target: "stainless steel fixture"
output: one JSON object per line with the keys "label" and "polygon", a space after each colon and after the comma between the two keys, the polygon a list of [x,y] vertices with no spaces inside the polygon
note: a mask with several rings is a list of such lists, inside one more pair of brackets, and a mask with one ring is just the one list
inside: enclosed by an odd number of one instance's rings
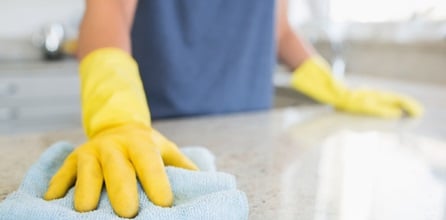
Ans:
{"label": "stainless steel fixture", "polygon": [[63,53],[63,45],[65,38],[65,29],[63,25],[58,23],[50,23],[52,24],[45,25],[42,30],[35,34],[33,38],[34,44],[40,48],[43,54],[45,59],[53,60],[62,58],[64,54]]}

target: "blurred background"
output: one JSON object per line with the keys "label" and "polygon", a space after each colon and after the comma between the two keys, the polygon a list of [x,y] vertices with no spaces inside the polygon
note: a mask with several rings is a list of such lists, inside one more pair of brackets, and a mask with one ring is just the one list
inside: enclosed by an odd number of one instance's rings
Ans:
{"label": "blurred background", "polygon": [[[391,80],[402,80],[440,87],[446,84],[446,1],[442,0],[289,0],[289,18],[296,31],[305,36],[332,65],[334,74],[341,78],[351,75],[378,77]],[[73,42],[76,38],[77,30],[84,8],[84,0],[43,0],[39,1],[23,0],[2,0],[0,4],[0,75],[0,134],[11,134],[27,132],[37,132],[80,127],[79,86],[77,74],[77,63],[71,55],[73,51]],[[287,71],[279,65],[275,73],[276,95],[276,107],[305,104],[311,101],[287,88]]]}

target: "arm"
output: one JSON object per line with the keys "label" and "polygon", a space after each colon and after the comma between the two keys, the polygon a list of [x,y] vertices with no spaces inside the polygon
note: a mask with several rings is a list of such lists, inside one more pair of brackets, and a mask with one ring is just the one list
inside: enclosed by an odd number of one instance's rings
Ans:
{"label": "arm", "polygon": [[293,88],[305,94],[322,103],[329,104],[340,110],[352,113],[369,115],[390,118],[398,118],[405,114],[416,117],[422,115],[423,110],[421,105],[414,99],[397,94],[370,90],[351,90],[342,83],[333,77],[329,66],[314,50],[310,45],[305,43],[304,40],[294,33],[288,21],[287,12],[287,0],[277,0],[276,33],[278,52],[278,56],[290,69],[294,70],[291,79],[291,84]]}
{"label": "arm", "polygon": [[151,127],[150,114],[147,103],[137,64],[130,54],[130,30],[137,0],[88,0],[87,5],[87,10],[81,27],[79,48],[81,92],[82,110],[82,122],[88,141],[75,149],[65,160],[63,164],[52,178],[44,198],[50,200],[63,197],[73,185],[74,189],[74,207],[77,211],[84,212],[96,209],[101,195],[103,185],[105,185],[111,205],[118,216],[130,218],[138,214],[139,204],[137,186],[138,179],[149,199],[156,205],[166,207],[172,205],[174,198],[164,166],[169,165],[195,170],[195,164],[182,154],[174,143],[167,139]]}
{"label": "arm", "polygon": [[295,69],[307,59],[311,57],[316,53],[310,44],[308,44],[299,36],[294,32],[289,23],[287,13],[287,0],[277,0],[276,11],[276,34],[278,54],[279,59],[287,65],[291,69]]}
{"label": "arm", "polygon": [[130,32],[137,3],[137,0],[86,0],[86,9],[80,28],[78,54],[78,59],[81,60],[89,53],[97,49],[105,47],[112,47],[119,48],[129,53],[131,49]]}

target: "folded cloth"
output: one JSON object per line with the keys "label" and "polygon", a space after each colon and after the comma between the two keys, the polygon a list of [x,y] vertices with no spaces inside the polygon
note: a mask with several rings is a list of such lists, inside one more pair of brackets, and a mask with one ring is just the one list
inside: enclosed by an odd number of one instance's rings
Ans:
{"label": "folded cloth", "polygon": [[[167,172],[174,195],[174,205],[169,208],[159,207],[150,202],[141,187],[138,184],[140,210],[135,219],[213,219],[236,220],[248,218],[248,206],[247,199],[244,193],[236,189],[236,182],[234,176],[216,171],[213,154],[201,147],[182,148],[183,153],[196,163],[201,171],[193,171],[172,167],[166,167]],[[42,199],[48,185],[49,180],[62,164],[65,158],[75,147],[67,142],[59,142],[47,149],[42,155],[36,164],[31,167],[18,190],[7,197],[0,205],[0,219],[16,220],[21,219],[93,219],[97,220],[104,219],[123,219],[114,214],[105,190],[103,190],[97,210],[84,213],[76,212],[73,207],[73,200],[74,192],[72,187],[64,198],[48,201]]]}

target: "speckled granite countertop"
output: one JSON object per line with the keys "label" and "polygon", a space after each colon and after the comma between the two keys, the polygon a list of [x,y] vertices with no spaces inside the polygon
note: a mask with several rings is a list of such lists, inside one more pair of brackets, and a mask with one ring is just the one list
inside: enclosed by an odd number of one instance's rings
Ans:
{"label": "speckled granite countertop", "polygon": [[[315,105],[278,109],[263,112],[243,113],[228,115],[157,121],[153,125],[180,146],[195,145],[207,146],[216,156],[218,169],[235,175],[240,189],[247,193],[250,206],[250,219],[315,219],[325,215],[323,219],[347,219],[342,217],[342,208],[329,208],[321,209],[320,202],[321,179],[320,175],[321,159],[321,143],[329,136],[337,131],[346,129],[356,131],[378,131],[390,133],[424,135],[441,141],[446,139],[446,89],[441,86],[430,86],[418,84],[367,79],[368,85],[400,91],[410,94],[421,100],[426,105],[426,114],[424,118],[417,120],[408,119],[393,121],[353,116],[335,112],[327,107]],[[74,130],[40,134],[0,137],[0,200],[17,188],[25,172],[47,146],[58,140],[67,140],[77,144],[84,140],[82,130]],[[357,78],[352,80],[353,83],[361,83],[363,79]],[[339,176],[342,171],[334,169],[333,175]],[[325,201],[329,203],[342,204],[338,201]],[[442,207],[446,207],[446,198]],[[421,193],[425,188],[419,188]]]}

